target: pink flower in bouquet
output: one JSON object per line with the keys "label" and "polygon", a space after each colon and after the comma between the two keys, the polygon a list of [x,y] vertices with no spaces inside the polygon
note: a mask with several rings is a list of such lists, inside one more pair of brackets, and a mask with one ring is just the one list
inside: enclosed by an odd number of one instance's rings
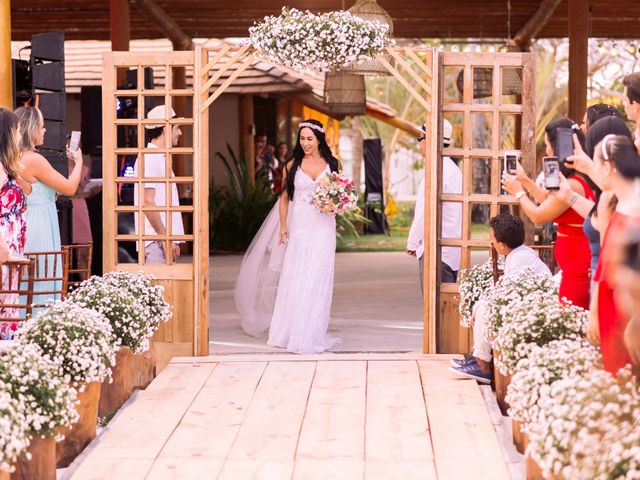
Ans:
{"label": "pink flower in bouquet", "polygon": [[358,196],[353,182],[335,172],[332,172],[319,182],[313,195],[312,200],[312,204],[316,206],[321,212],[336,215],[357,209],[357,204]]}

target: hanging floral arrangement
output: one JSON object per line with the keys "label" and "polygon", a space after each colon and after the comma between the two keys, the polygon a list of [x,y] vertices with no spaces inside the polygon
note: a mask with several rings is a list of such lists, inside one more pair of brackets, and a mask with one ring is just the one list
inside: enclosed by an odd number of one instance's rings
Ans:
{"label": "hanging floral arrangement", "polygon": [[389,25],[380,22],[364,20],[345,11],[330,12],[317,15],[310,12],[284,7],[280,16],[266,16],[263,22],[255,24],[249,30],[250,37],[249,41],[260,54],[270,60],[298,70],[314,70],[320,72],[325,72],[339,69],[353,63],[372,59],[379,54],[384,47],[392,45],[393,41],[388,34]]}

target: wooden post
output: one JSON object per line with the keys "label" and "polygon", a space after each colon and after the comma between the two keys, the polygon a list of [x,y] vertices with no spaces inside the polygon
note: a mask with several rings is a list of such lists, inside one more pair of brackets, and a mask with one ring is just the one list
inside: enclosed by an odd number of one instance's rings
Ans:
{"label": "wooden post", "polygon": [[589,27],[589,8],[587,0],[569,0],[568,4],[569,32],[569,80],[568,84],[569,106],[569,117],[579,123],[582,119],[586,109],[588,72],[588,49]]}
{"label": "wooden post", "polygon": [[[111,51],[129,51],[130,37],[130,12],[128,0],[110,0],[110,25],[111,47]],[[122,85],[126,80],[126,71],[120,68],[117,73],[117,85]]]}
{"label": "wooden post", "polygon": [[0,107],[13,109],[12,65],[11,58],[11,27],[10,0],[0,0]]}
{"label": "wooden post", "polygon": [[240,125],[241,157],[244,153],[244,157],[248,163],[248,168],[252,181],[255,177],[255,157],[254,134],[254,120],[253,99],[253,95],[240,95]]}

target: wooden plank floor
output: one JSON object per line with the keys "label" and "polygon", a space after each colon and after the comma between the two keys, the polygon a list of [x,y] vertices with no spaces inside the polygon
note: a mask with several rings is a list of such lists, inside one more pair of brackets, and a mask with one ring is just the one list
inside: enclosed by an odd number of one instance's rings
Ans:
{"label": "wooden plank floor", "polygon": [[251,355],[241,355],[175,359],[143,393],[111,423],[108,431],[94,442],[89,453],[70,477],[74,479],[332,479],[402,480],[421,479],[508,479],[509,475],[480,390],[474,381],[454,379],[447,371],[451,356],[412,354],[331,354],[303,356],[273,354]]}

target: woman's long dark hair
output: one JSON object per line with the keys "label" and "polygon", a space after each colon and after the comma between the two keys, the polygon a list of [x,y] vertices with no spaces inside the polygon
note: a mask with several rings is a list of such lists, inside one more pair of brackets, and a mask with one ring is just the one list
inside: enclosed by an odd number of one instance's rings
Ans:
{"label": "woman's long dark hair", "polygon": [[[299,128],[295,147],[293,151],[293,163],[290,170],[287,171],[286,188],[289,200],[293,199],[295,190],[294,183],[295,176],[301,164],[304,157],[304,152],[300,144],[300,136],[301,128]],[[326,141],[326,134],[316,128],[310,128],[318,141],[318,149],[320,154],[329,165],[332,172],[338,172],[341,167],[339,160],[333,155],[329,146]],[[324,127],[318,120],[310,120],[305,120],[301,123],[307,123],[315,125],[324,131]]]}
{"label": "woman's long dark hair", "polygon": [[[620,135],[627,137],[631,140],[631,132],[623,120],[616,116],[607,116],[598,120],[590,126],[587,135],[586,140],[585,153],[593,160],[596,146],[609,134]],[[598,205],[602,192],[599,187],[594,186],[595,199],[595,203],[593,208],[589,215],[596,214]]]}

